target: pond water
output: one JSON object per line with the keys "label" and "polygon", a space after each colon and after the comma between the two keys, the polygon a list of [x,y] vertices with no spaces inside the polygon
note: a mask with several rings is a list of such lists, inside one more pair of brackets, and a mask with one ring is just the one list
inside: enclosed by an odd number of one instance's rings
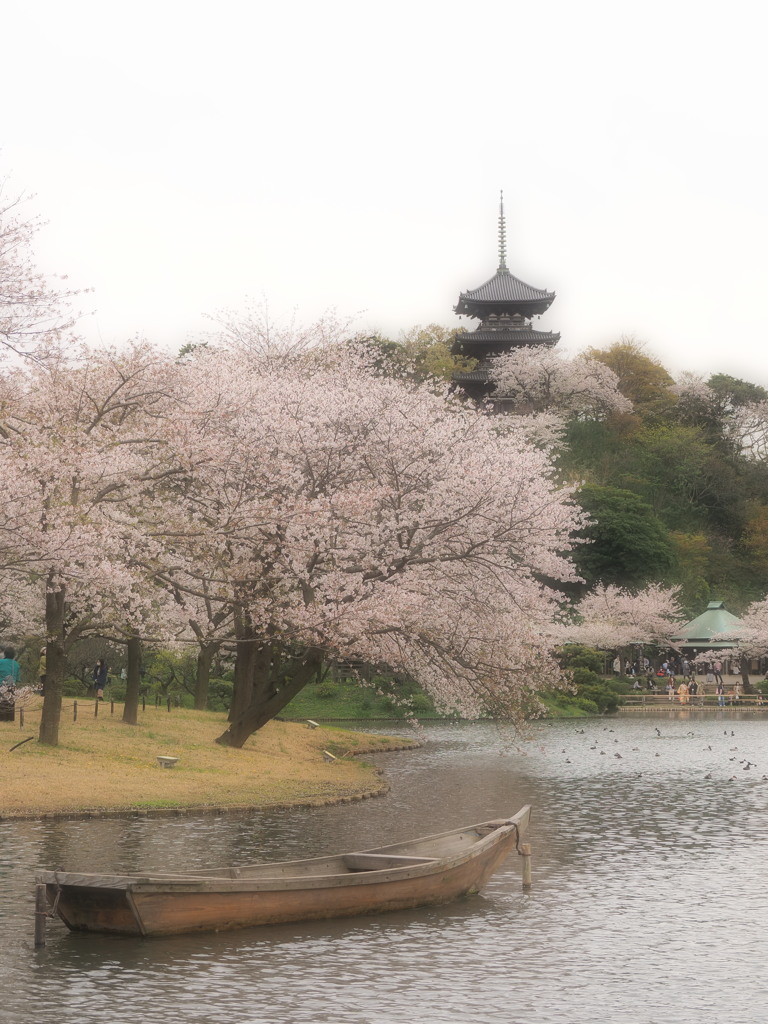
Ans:
{"label": "pond water", "polygon": [[[704,715],[693,710],[536,725],[524,743],[490,725],[430,726],[422,750],[377,756],[393,787],[388,797],[352,805],[233,817],[0,823],[0,1022],[93,1024],[167,1021],[221,1024],[401,1024],[405,1022],[502,1024],[592,1024],[596,1022],[757,1024],[766,1020],[763,944],[768,918],[765,877],[768,860],[768,718],[728,710]],[[520,858],[511,856],[483,893],[448,906],[369,917],[165,939],[98,938],[71,934],[59,923],[49,923],[47,947],[33,950],[33,877],[36,866],[98,871],[184,868],[314,855],[383,844],[511,813],[531,802],[534,889],[522,891]]]}

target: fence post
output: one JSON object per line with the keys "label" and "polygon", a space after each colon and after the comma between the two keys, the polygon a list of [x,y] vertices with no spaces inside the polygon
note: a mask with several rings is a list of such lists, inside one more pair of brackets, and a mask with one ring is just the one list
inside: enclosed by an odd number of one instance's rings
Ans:
{"label": "fence post", "polygon": [[167,700],[167,709],[170,714],[171,708],[171,697],[169,696]]}
{"label": "fence post", "polygon": [[111,715],[114,715],[114,699],[112,699],[111,702],[111,712],[110,710]]}
{"label": "fence post", "polygon": [[98,714],[99,702],[97,697],[94,704],[94,718],[98,717]]}
{"label": "fence post", "polygon": [[78,704],[77,700],[75,700],[73,706],[73,722],[77,721],[78,708]]}
{"label": "fence post", "polygon": [[24,728],[24,708],[20,706],[19,713],[20,728]]}
{"label": "fence post", "polygon": [[142,711],[146,711],[146,699],[145,695],[142,695]]}

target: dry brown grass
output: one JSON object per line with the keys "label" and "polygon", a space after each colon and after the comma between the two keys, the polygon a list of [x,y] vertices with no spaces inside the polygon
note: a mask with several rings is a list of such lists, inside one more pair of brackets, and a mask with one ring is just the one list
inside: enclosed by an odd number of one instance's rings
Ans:
{"label": "dry brown grass", "polygon": [[[386,788],[374,768],[343,754],[403,747],[408,742],[326,727],[311,730],[299,724],[272,722],[250,738],[242,750],[218,746],[213,740],[227,728],[224,714],[151,708],[139,713],[139,724],[135,727],[122,724],[122,705],[115,705],[115,714],[110,716],[108,704],[100,706],[98,719],[93,717],[93,702],[80,702],[78,721],[73,723],[70,701],[63,712],[58,747],[41,746],[36,740],[40,719],[39,704],[25,709],[25,729],[17,723],[0,723],[0,760],[3,769],[0,790],[0,817],[62,813],[201,807],[267,806],[277,804],[318,804],[368,795]],[[178,756],[178,764],[170,770],[159,767],[157,755]],[[325,748],[341,758],[333,763],[326,763],[321,755]],[[13,751],[8,749],[29,735],[36,738]]]}

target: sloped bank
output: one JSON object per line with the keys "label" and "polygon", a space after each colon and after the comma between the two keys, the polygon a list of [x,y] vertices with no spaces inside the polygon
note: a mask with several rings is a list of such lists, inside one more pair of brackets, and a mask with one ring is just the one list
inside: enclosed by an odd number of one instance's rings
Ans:
{"label": "sloped bank", "polygon": [[[412,749],[420,744],[408,739],[355,732],[324,726],[313,729],[295,723],[271,722],[251,738],[241,750],[218,746],[213,740],[225,729],[225,715],[183,710],[146,709],[137,727],[121,723],[122,706],[116,706],[114,714],[89,715],[82,702],[77,721],[63,716],[59,747],[43,747],[33,739],[12,751],[14,744],[36,733],[33,708],[28,709],[24,732],[14,723],[0,723],[0,763],[3,779],[0,820],[28,818],[76,818],[138,816],[161,817],[195,814],[221,814],[249,810],[322,805],[360,800],[387,793],[388,785],[378,769],[360,757],[367,753]],[[157,760],[162,756],[178,758],[173,768],[163,768]]]}

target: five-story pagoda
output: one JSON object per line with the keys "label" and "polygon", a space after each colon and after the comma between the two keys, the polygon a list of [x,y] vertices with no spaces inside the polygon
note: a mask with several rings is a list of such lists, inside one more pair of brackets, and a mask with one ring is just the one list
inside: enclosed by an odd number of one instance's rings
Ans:
{"label": "five-story pagoda", "polygon": [[559,342],[559,333],[538,331],[532,328],[531,319],[544,313],[555,299],[555,293],[533,287],[512,275],[506,265],[506,234],[502,192],[500,205],[499,228],[499,266],[494,276],[476,289],[462,292],[454,309],[457,314],[479,319],[480,323],[474,331],[459,334],[454,344],[454,354],[476,359],[478,363],[473,370],[454,373],[453,379],[469,396],[477,400],[483,400],[491,394],[494,386],[490,379],[493,358],[515,348],[544,345],[550,347]]}

